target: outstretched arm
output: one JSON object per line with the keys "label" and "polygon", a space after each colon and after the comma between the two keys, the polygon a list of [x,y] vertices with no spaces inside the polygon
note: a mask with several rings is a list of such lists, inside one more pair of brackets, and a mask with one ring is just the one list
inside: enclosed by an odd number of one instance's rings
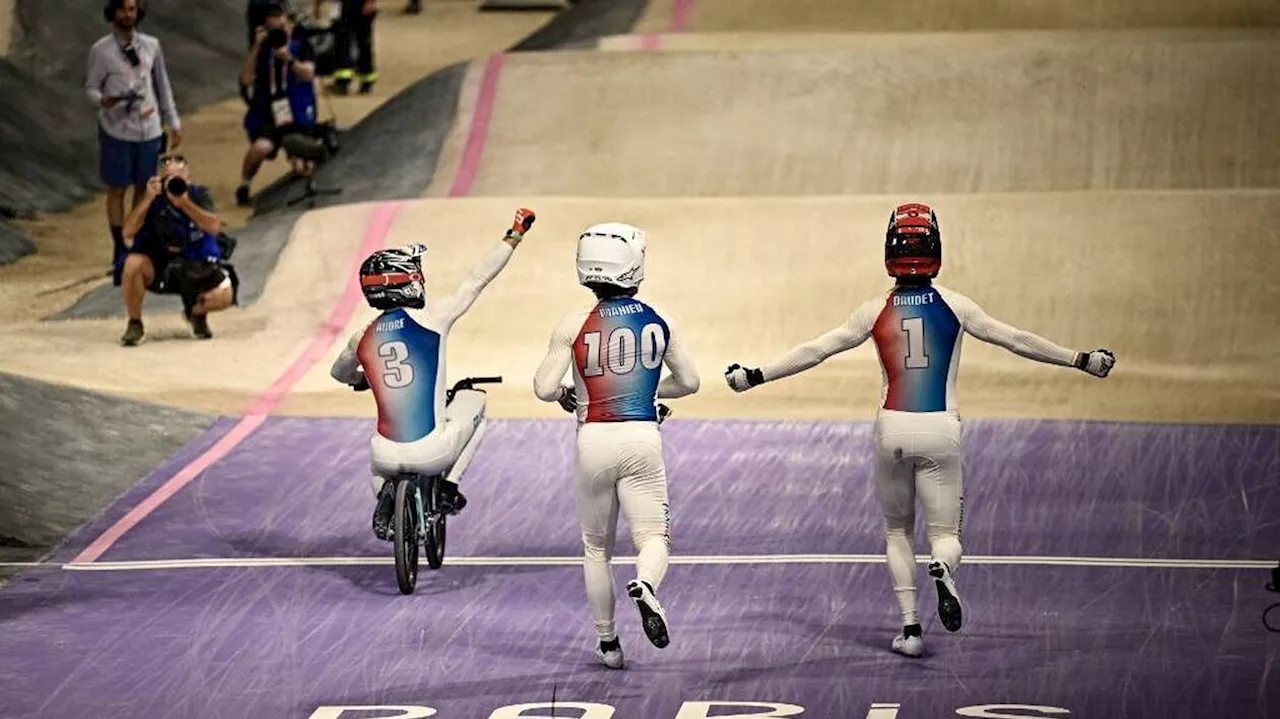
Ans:
{"label": "outstretched arm", "polygon": [[1114,363],[1114,355],[1108,350],[1099,350],[1092,352],[1080,352],[1066,348],[1033,333],[1013,327],[990,316],[978,305],[966,297],[949,293],[946,299],[959,316],[966,332],[981,340],[1004,348],[1020,356],[1044,363],[1077,368],[1099,377],[1106,377]]}
{"label": "outstretched arm", "polygon": [[501,271],[505,267],[513,252],[535,220],[534,212],[526,209],[517,211],[512,227],[507,231],[500,245],[493,249],[489,255],[471,269],[455,292],[439,301],[433,314],[448,327],[458,320],[475,302],[483,290]]}
{"label": "outstretched arm", "polygon": [[684,352],[682,345],[678,341],[674,332],[669,329],[668,341],[664,356],[664,363],[671,372],[660,381],[657,390],[657,398],[662,399],[673,399],[683,397],[697,392],[700,386],[700,379],[696,367]]}
{"label": "outstretched arm", "polygon": [[564,320],[553,333],[546,354],[535,373],[534,382],[535,395],[541,400],[547,402],[555,402],[563,399],[566,389],[561,383],[572,361],[572,351],[573,337],[568,320]]}
{"label": "outstretched arm", "polygon": [[816,366],[835,354],[857,347],[870,337],[876,316],[884,302],[873,300],[863,304],[840,326],[815,339],[794,348],[777,361],[758,369],[747,368],[734,364],[726,372],[726,380],[731,388],[739,393],[764,382],[778,380],[804,371]]}

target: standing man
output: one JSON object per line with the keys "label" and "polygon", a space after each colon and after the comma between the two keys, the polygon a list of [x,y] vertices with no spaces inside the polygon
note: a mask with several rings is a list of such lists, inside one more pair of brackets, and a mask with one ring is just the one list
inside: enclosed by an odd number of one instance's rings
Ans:
{"label": "standing man", "polygon": [[[575,500],[584,546],[584,582],[597,633],[596,657],[609,668],[621,670],[626,662],[616,629],[614,579],[609,563],[613,556],[619,511],[626,515],[637,551],[636,578],[627,584],[627,593],[640,612],[644,633],[657,648],[669,645],[668,619],[656,595],[668,569],[670,517],[666,476],[656,399],[685,397],[699,390],[700,378],[667,319],[651,306],[635,298],[645,273],[646,233],[638,227],[621,223],[606,223],[590,227],[579,237],[576,261],[579,283],[595,294],[595,305],[589,310],[571,313],[558,324],[533,381],[536,397],[577,413]],[[572,367],[572,384],[561,383]],[[671,372],[662,377],[664,364]]]}
{"label": "standing man", "polygon": [[175,148],[181,144],[181,126],[158,38],[138,32],[135,28],[145,16],[145,4],[140,0],[107,0],[103,10],[105,20],[112,24],[112,32],[95,43],[89,51],[86,94],[99,110],[100,176],[107,188],[107,216],[113,243],[113,282],[119,287],[121,262],[125,249],[122,229],[125,216],[124,197],[129,186],[134,188],[132,205],[136,207],[145,196],[147,182],[156,175],[158,158],[165,148],[165,127],[172,133],[172,144]]}
{"label": "standing man", "polygon": [[[373,47],[374,22],[377,15],[377,0],[342,0],[341,16],[338,22],[337,39],[337,48],[339,69],[334,73],[334,90],[340,94],[347,94],[352,80],[358,78],[360,82],[360,94],[368,94],[372,89],[377,79]],[[352,61],[352,47],[354,43],[356,59]]]}
{"label": "standing man", "polygon": [[757,369],[733,364],[726,371],[726,383],[737,392],[803,372],[872,338],[883,370],[882,400],[875,423],[874,480],[883,513],[888,568],[904,625],[891,644],[893,651],[913,658],[923,655],[923,638],[916,605],[916,569],[913,543],[916,499],[922,504],[930,553],[928,573],[936,588],[938,615],[947,631],[959,631],[964,618],[954,576],[962,557],[963,491],[961,457],[961,428],[955,388],[964,333],[1035,361],[1081,370],[1096,377],[1106,377],[1116,361],[1113,353],[1104,349],[1079,353],[993,319],[969,298],[932,282],[941,269],[942,245],[936,214],[926,204],[910,203],[898,206],[890,217],[885,242],[885,267],[896,284],[887,292],[860,305],[840,327],[797,347],[773,363]]}

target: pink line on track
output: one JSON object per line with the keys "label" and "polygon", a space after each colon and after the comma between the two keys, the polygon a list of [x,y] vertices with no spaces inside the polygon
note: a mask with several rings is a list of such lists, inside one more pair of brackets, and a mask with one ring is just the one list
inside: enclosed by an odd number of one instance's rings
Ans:
{"label": "pink line on track", "polygon": [[694,4],[694,0],[675,0],[675,4],[673,8],[669,32],[683,32],[688,28]]}
{"label": "pink line on track", "polygon": [[268,416],[281,402],[288,393],[329,350],[352,317],[363,296],[355,278],[359,265],[367,255],[382,247],[402,203],[390,202],[377,205],[367,225],[363,242],[353,265],[345,291],[325,322],[317,331],[309,345],[279,377],[252,404],[247,414],[211,447],[184,467],[99,536],[72,560],[73,564],[95,562],[125,534],[207,469],[224,457],[263,424]]}
{"label": "pink line on track", "polygon": [[505,55],[497,54],[490,57],[486,64],[474,110],[468,137],[456,175],[448,196],[453,197],[465,196],[469,194],[476,178],[485,147],[496,100],[498,83],[504,65]]}

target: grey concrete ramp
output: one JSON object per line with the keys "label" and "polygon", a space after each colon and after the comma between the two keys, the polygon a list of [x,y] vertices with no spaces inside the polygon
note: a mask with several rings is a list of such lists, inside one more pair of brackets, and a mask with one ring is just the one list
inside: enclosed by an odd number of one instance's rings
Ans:
{"label": "grey concrete ramp", "polygon": [[69,535],[215,421],[213,417],[30,380],[0,373],[0,465],[0,545],[20,548],[38,556],[61,544]]}
{"label": "grey concrete ramp", "polygon": [[1280,59],[1275,40],[1250,33],[1184,38],[1139,33],[902,35],[833,52],[554,53],[511,57],[501,79],[497,103],[473,195],[664,196],[1015,192],[1028,191],[1276,187],[1280,179]]}

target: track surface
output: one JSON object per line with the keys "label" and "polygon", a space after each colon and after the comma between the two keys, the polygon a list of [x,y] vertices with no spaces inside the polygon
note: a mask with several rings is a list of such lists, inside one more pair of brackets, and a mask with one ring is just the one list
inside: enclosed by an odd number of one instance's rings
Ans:
{"label": "track surface", "polygon": [[[885,651],[897,619],[881,561],[879,527],[866,460],[871,428],[865,424],[674,421],[663,428],[671,470],[676,562],[662,590],[673,624],[673,644],[662,652],[646,644],[632,609],[618,605],[631,670],[616,674],[593,663],[590,618],[583,600],[570,490],[572,421],[498,421],[467,478],[470,507],[450,524],[450,559],[438,574],[423,569],[417,594],[403,598],[395,589],[389,549],[368,534],[367,423],[355,420],[275,419],[126,535],[94,565],[32,570],[0,594],[1,694],[15,698],[0,716],[311,716],[322,706],[414,705],[435,707],[442,717],[485,717],[502,705],[550,700],[609,703],[621,717],[675,717],[683,701],[705,700],[780,702],[801,705],[812,716],[865,716],[872,703],[899,703],[900,719],[948,716],[958,707],[1007,702],[1066,708],[1075,716],[1178,717],[1270,717],[1279,690],[1265,658],[1277,642],[1253,628],[1265,598],[1262,563],[1246,561],[1280,544],[1280,487],[1238,478],[1275,476],[1279,432],[1265,427],[1208,428],[1034,421],[970,423],[967,431],[966,564],[959,574],[969,625],[950,636],[933,619],[930,588],[921,587],[929,655],[911,663]],[[182,453],[63,550],[63,561],[196,453]]]}

